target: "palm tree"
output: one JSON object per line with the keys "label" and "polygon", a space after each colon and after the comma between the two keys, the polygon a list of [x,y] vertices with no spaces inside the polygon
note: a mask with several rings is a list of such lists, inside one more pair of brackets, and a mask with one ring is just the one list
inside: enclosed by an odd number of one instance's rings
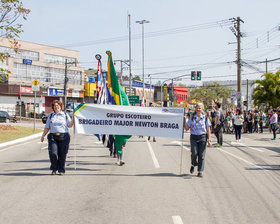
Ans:
{"label": "palm tree", "polygon": [[254,90],[253,96],[254,104],[258,106],[259,106],[264,103],[265,103],[267,107],[271,106],[274,108],[278,107],[280,104],[280,71],[279,71],[274,74],[272,73],[266,73],[263,75],[264,79],[258,80],[256,80],[257,86]]}

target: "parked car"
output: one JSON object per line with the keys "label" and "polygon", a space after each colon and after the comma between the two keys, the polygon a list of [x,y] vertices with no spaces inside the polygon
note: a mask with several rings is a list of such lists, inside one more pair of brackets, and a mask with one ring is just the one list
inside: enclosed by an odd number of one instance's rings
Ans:
{"label": "parked car", "polygon": [[9,114],[5,111],[0,111],[0,122],[4,122],[9,123],[10,119],[10,118]]}

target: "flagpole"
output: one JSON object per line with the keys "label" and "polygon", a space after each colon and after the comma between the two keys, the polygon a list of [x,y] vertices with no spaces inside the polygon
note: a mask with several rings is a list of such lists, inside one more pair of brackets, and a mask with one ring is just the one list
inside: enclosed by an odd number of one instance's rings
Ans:
{"label": "flagpole", "polygon": [[181,153],[180,166],[180,176],[182,174],[182,170],[183,156],[183,139],[182,137],[181,149]]}
{"label": "flagpole", "polygon": [[76,151],[76,132],[75,128],[76,130],[75,123],[75,115],[74,114],[76,113],[73,114],[74,118],[74,170],[75,170],[78,168],[76,167],[77,159],[76,156],[77,158]]}
{"label": "flagpole", "polygon": [[185,120],[185,107],[183,111],[184,116],[182,117],[184,117],[183,120],[182,136],[181,151],[180,166],[180,176],[182,174],[182,170],[183,156],[183,144],[184,134]]}

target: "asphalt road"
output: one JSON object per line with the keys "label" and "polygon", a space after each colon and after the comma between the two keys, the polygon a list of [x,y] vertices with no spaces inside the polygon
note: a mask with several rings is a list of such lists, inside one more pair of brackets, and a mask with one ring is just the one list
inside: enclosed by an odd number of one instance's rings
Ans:
{"label": "asphalt road", "polygon": [[[278,224],[280,219],[280,151],[279,146],[280,140],[271,141],[272,134],[252,134],[243,135],[242,143],[233,143],[234,135],[224,135],[225,143],[222,148],[207,148],[204,178],[196,178],[196,171],[193,175],[189,174],[190,163],[189,134],[187,133],[184,140],[183,153],[182,176],[180,172],[181,139],[156,138],[156,142],[148,141],[144,138],[132,137],[125,148],[125,166],[119,166],[115,165],[116,159],[109,156],[109,151],[100,144],[95,136],[85,135],[72,135],[71,148],[67,160],[65,176],[51,176],[46,142],[42,144],[37,139],[22,144],[0,149],[0,224],[49,224],[60,223],[75,224],[80,223],[113,224],[200,224],[211,223],[228,224],[233,223]],[[216,138],[212,137],[214,143]]]}

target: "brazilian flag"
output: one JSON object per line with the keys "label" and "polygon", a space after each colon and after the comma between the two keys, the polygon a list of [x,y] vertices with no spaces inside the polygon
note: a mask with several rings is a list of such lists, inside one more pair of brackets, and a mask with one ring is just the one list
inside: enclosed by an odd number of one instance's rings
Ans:
{"label": "brazilian flag", "polygon": [[[121,85],[119,84],[114,66],[112,58],[112,54],[110,51],[106,51],[106,53],[108,56],[108,86],[111,90],[111,93],[115,101],[116,105],[125,105],[130,106],[129,101],[127,96]],[[115,143],[116,149],[119,154],[123,153],[122,152],[121,146],[123,146],[131,136],[129,135],[115,135]]]}

